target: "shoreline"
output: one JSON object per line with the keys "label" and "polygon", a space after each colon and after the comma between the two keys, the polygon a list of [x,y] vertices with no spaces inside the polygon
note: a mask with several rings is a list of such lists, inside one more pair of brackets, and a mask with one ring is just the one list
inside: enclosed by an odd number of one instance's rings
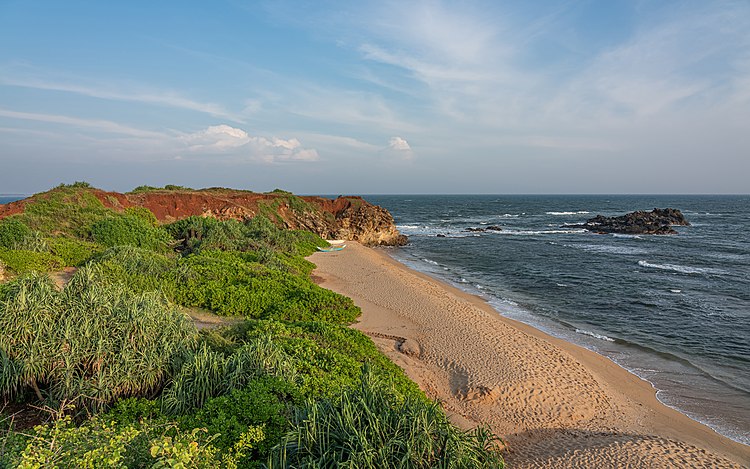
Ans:
{"label": "shoreline", "polygon": [[[746,441],[748,437],[747,433],[733,433],[738,429],[719,424],[713,425],[709,417],[683,408],[679,403],[670,403],[669,399],[680,395],[667,387],[660,387],[661,382],[639,374],[639,367],[626,360],[618,361],[618,355],[622,353],[623,341],[576,328],[562,321],[558,322],[551,319],[535,316],[527,310],[520,309],[513,301],[492,296],[480,287],[472,289],[472,284],[457,282],[438,270],[433,271],[420,269],[419,263],[392,251],[385,251],[389,257],[405,267],[471,296],[477,297],[488,304],[499,315],[505,319],[523,324],[544,334],[585,349],[606,358],[629,373],[633,374],[651,386],[659,403],[680,413],[700,424],[708,427],[721,436],[743,445],[750,445],[750,440]],[[602,340],[612,341],[613,345],[597,343]],[[707,380],[717,379],[706,373]],[[691,362],[689,365],[703,371]],[[503,303],[510,302],[510,306]],[[702,416],[708,420],[701,420]],[[676,373],[673,369],[670,373]]]}
{"label": "shoreline", "polygon": [[322,286],[351,297],[363,312],[355,328],[363,331],[432,398],[440,401],[455,423],[467,429],[485,422],[508,443],[507,459],[511,466],[534,467],[550,465],[615,467],[622,465],[665,466],[686,464],[709,467],[736,467],[750,464],[750,447],[734,441],[660,402],[652,385],[602,355],[501,315],[483,298],[461,290],[446,282],[409,268],[381,250],[366,248],[352,242],[348,249],[337,253],[313,254],[312,259],[318,266],[314,273]]}

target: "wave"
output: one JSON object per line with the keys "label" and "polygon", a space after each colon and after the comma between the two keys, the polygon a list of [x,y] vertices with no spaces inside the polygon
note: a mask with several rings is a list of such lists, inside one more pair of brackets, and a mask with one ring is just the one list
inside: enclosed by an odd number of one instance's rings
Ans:
{"label": "wave", "polygon": [[603,245],[583,244],[575,244],[569,245],[567,244],[563,246],[579,249],[588,252],[612,254],[631,255],[636,255],[645,254],[649,251],[641,248],[622,246]]}
{"label": "wave", "polygon": [[588,233],[588,230],[582,229],[577,229],[573,230],[512,230],[494,231],[490,233],[501,235],[512,235],[525,236],[536,235],[559,234],[577,234]]}
{"label": "wave", "polygon": [[615,339],[609,337],[605,335],[599,334],[589,331],[581,329],[575,329],[576,333],[594,337],[594,338],[610,342],[615,342]]}
{"label": "wave", "polygon": [[438,262],[425,258],[423,259],[421,259],[425,262],[432,265],[441,265]]}
{"label": "wave", "polygon": [[547,215],[562,216],[577,215],[584,214],[588,214],[591,212],[587,211],[565,211],[561,212],[549,211],[550,212],[545,212]]}
{"label": "wave", "polygon": [[652,268],[663,270],[675,271],[676,272],[688,274],[724,274],[727,272],[721,269],[709,268],[703,268],[684,266],[672,264],[655,264],[642,260],[640,260],[637,264],[643,267]]}

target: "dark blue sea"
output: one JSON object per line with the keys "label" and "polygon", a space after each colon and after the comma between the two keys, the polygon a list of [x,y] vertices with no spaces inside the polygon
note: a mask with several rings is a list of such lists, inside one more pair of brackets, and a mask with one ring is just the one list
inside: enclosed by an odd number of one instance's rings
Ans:
{"label": "dark blue sea", "polygon": [[[735,440],[750,445],[750,196],[500,196],[480,195],[458,196],[366,196],[368,200],[391,211],[401,232],[409,236],[409,245],[389,251],[402,263],[486,298],[502,316],[516,319],[600,353],[654,385],[660,400]],[[597,235],[570,226],[598,214],[615,215],[658,207],[680,208],[693,226],[676,228],[680,234],[672,236],[649,236]],[[502,232],[471,233],[465,229],[501,225]]]}

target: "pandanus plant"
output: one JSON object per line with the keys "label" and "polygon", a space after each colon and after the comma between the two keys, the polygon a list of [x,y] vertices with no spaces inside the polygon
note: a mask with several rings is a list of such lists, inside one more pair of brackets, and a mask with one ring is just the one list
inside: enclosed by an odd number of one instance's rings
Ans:
{"label": "pandanus plant", "polygon": [[158,293],[135,294],[123,286],[96,280],[100,273],[97,265],[90,265],[79,270],[63,290],[59,291],[47,275],[29,274],[10,283],[0,305],[0,376],[0,395],[12,395],[31,387],[40,401],[45,400],[45,394],[52,403],[70,399],[94,412],[122,397],[149,395],[162,387],[170,372],[173,359],[196,345],[197,331],[188,317]]}

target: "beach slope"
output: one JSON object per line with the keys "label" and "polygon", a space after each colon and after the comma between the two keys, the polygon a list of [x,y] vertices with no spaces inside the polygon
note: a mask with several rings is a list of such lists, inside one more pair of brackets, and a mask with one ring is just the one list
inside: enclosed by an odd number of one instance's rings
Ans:
{"label": "beach slope", "polygon": [[405,267],[384,253],[351,242],[347,249],[333,253],[315,253],[311,259],[318,266],[313,275],[322,286],[351,297],[364,311],[355,328],[362,330],[431,397],[440,401],[455,423],[465,428],[485,423],[507,443],[506,458],[509,467],[750,467],[750,447],[731,441],[659,402],[650,384],[636,377],[602,356],[545,334],[531,327],[502,317],[481,299]]}

